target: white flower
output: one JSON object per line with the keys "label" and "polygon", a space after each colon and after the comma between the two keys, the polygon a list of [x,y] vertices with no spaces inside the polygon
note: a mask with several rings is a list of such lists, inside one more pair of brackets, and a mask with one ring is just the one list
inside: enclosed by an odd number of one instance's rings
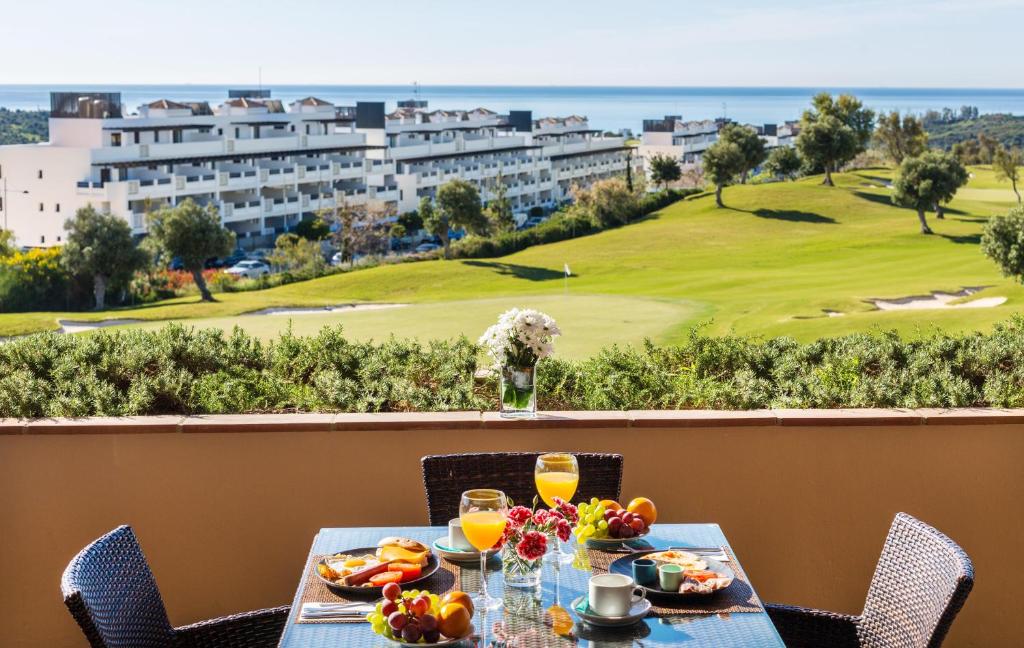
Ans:
{"label": "white flower", "polygon": [[553,354],[553,338],[559,336],[561,332],[554,320],[547,315],[536,310],[513,308],[500,315],[496,324],[489,327],[478,340],[478,344],[485,348],[498,368],[506,365],[527,366],[535,364],[539,360]]}

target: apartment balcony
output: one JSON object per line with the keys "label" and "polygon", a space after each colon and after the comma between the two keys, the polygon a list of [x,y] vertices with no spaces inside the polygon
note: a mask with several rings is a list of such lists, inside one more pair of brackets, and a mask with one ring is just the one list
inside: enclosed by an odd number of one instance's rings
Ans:
{"label": "apartment balcony", "polygon": [[289,187],[295,184],[297,177],[295,165],[277,167],[260,169],[260,183],[269,187]]}
{"label": "apartment balcony", "polygon": [[[320,528],[425,524],[427,517],[420,457],[441,452],[543,451],[614,452],[623,454],[622,496],[649,496],[658,506],[656,527],[677,522],[718,523],[761,599],[860,614],[889,523],[896,511],[907,511],[949,535],[968,551],[976,566],[977,583],[945,642],[947,646],[1016,646],[1022,633],[1015,594],[1024,559],[1013,543],[1020,537],[1020,458],[1024,453],[1021,411],[965,410],[761,410],[757,411],[547,412],[535,420],[505,420],[492,413],[330,414],[5,420],[0,438],[0,519],[17,532],[4,535],[1,625],[8,646],[86,646],[57,593],[61,572],[79,548],[120,524],[131,524],[139,537],[174,625],[291,602],[303,573],[312,535]],[[354,447],[375,447],[383,439],[402,439],[388,448],[386,479],[378,462],[353,460],[337,471],[334,458],[348,456]],[[705,623],[729,622],[711,615],[686,616],[668,628],[681,645]]]}
{"label": "apartment balcony", "polygon": [[258,218],[262,215],[263,207],[263,199],[256,197],[234,200],[224,200],[220,202],[219,210],[222,222],[231,222]]}
{"label": "apartment balcony", "polygon": [[257,170],[252,168],[242,169],[241,167],[229,170],[223,170],[218,172],[218,185],[221,190],[235,190],[253,188],[257,187],[259,183],[259,179]]}
{"label": "apartment balcony", "polygon": [[400,193],[397,185],[385,185],[387,186],[374,187],[370,187],[367,195],[368,199],[389,202],[395,202],[399,200]]}
{"label": "apartment balcony", "polygon": [[77,182],[76,187],[76,194],[82,196],[88,196],[101,197],[106,195],[107,191],[102,181],[91,181],[87,180]]}

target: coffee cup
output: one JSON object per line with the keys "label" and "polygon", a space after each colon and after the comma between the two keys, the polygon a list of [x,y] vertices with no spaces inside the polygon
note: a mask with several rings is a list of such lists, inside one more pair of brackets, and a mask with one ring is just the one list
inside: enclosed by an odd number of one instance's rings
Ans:
{"label": "coffee cup", "polygon": [[683,569],[680,565],[674,564],[663,564],[658,567],[658,578],[661,589],[665,591],[678,592],[683,580]]}
{"label": "coffee cup", "polygon": [[645,586],[655,583],[658,579],[656,564],[652,559],[640,558],[632,562],[632,571],[634,580],[640,585]]}
{"label": "coffee cup", "polygon": [[448,547],[460,551],[473,551],[474,549],[467,539],[462,528],[460,519],[456,518],[449,521],[448,528]]}
{"label": "coffee cup", "polygon": [[637,586],[632,578],[623,574],[602,574],[589,578],[589,607],[596,615],[608,617],[620,617],[627,616],[633,605],[645,597],[645,590]]}

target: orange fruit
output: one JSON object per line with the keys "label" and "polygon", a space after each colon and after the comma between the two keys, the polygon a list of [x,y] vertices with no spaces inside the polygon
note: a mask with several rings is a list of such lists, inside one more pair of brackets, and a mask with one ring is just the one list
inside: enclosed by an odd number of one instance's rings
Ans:
{"label": "orange fruit", "polygon": [[657,518],[657,510],[653,502],[646,498],[640,497],[632,500],[628,505],[626,510],[639,516],[644,522],[647,527],[653,526]]}
{"label": "orange fruit", "polygon": [[474,613],[474,606],[470,596],[463,591],[453,590],[441,598],[440,603],[441,607],[449,603],[455,603],[463,605],[469,612],[471,617]]}
{"label": "orange fruit", "polygon": [[604,506],[605,510],[622,510],[623,506],[614,500],[606,499],[600,501],[600,505]]}
{"label": "orange fruit", "polygon": [[441,607],[438,617],[438,628],[443,635],[450,638],[462,638],[468,633],[471,620],[471,614],[465,606],[459,603],[448,603]]}

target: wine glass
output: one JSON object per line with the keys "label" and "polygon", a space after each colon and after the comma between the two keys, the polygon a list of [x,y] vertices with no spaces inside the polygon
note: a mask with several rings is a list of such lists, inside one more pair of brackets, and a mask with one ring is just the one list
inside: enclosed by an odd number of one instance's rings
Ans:
{"label": "wine glass", "polygon": [[479,595],[473,598],[474,605],[480,610],[494,610],[503,606],[503,600],[489,596],[486,581],[486,553],[502,538],[507,522],[508,505],[506,496],[502,491],[491,489],[475,489],[463,492],[460,503],[460,517],[462,529],[469,543],[480,552],[481,576],[481,589]]}
{"label": "wine glass", "polygon": [[[564,453],[551,453],[538,456],[535,468],[535,482],[538,493],[549,508],[556,508],[555,496],[569,503],[577,490],[579,476],[579,469],[577,460],[572,454]],[[554,538],[555,550],[552,554],[553,558],[561,563],[572,563],[573,555],[562,550],[561,544],[556,534]]]}

